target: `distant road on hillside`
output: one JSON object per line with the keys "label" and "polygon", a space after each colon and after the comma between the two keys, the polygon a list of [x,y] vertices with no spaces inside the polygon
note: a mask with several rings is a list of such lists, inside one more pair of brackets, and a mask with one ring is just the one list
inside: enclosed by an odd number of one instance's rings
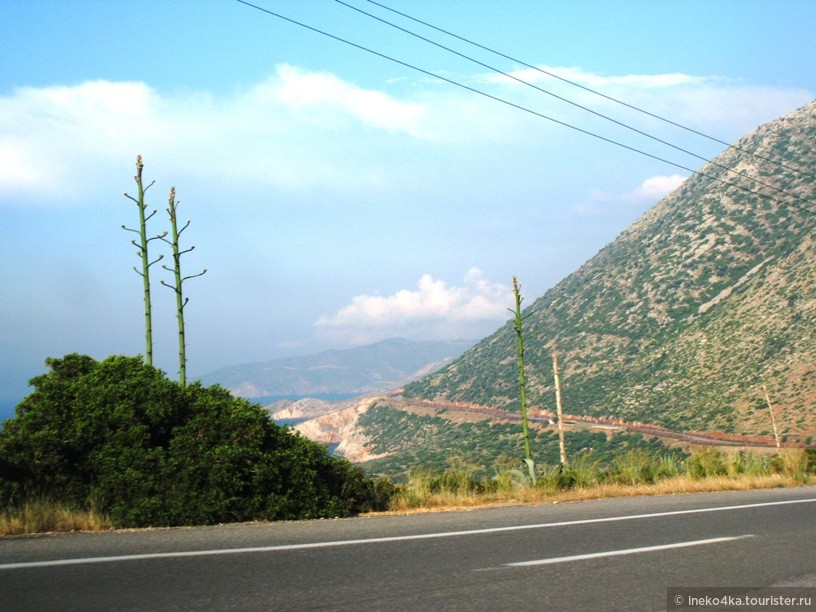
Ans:
{"label": "distant road on hillside", "polygon": [[0,608],[21,610],[167,610],[172,609],[325,610],[544,610],[666,609],[667,588],[698,586],[816,586],[816,486],[795,489],[615,499],[586,502],[401,516],[92,534],[69,534],[50,537],[0,540]]}
{"label": "distant road on hillside", "polygon": [[[660,426],[641,423],[629,423],[619,420],[615,421],[576,415],[565,415],[564,422],[566,428],[580,427],[633,432],[665,439],[672,439],[694,445],[772,448],[777,447],[772,438],[764,438],[760,436],[747,436],[736,434],[708,434],[697,432],[686,432],[670,430]],[[494,407],[452,402],[441,400],[417,400],[405,399],[399,391],[388,396],[390,401],[400,407],[420,406],[439,411],[435,416],[450,418],[452,413],[468,413],[483,416],[494,420],[521,421],[522,417],[520,412],[514,412]],[[530,416],[528,421],[555,424],[555,415]],[[801,447],[801,444],[788,442],[781,445],[788,447]]]}

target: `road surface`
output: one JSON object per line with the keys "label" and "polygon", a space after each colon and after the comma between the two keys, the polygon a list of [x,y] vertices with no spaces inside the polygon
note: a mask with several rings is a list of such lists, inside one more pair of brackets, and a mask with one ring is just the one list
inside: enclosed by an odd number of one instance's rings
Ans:
{"label": "road surface", "polygon": [[0,539],[0,609],[7,610],[459,610],[666,610],[668,587],[719,587],[816,586],[816,487],[744,492],[646,497],[426,514],[348,519]]}

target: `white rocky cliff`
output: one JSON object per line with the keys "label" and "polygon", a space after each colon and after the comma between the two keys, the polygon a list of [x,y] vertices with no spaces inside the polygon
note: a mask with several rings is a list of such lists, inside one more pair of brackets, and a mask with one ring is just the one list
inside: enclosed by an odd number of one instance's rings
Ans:
{"label": "white rocky cliff", "polygon": [[298,424],[293,428],[309,439],[326,444],[340,443],[334,453],[353,462],[362,462],[385,456],[373,454],[369,439],[358,430],[357,423],[360,416],[366,412],[375,400],[374,398],[366,398],[348,408],[330,413]]}

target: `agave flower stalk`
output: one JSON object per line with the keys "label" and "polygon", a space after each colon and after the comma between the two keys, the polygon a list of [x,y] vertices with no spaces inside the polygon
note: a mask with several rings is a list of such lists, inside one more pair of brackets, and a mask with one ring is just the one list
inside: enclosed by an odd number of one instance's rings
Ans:
{"label": "agave flower stalk", "polygon": [[190,224],[189,219],[181,229],[178,228],[177,217],[177,204],[175,200],[175,190],[173,186],[170,191],[169,200],[167,211],[169,215],[171,226],[171,239],[160,238],[171,246],[174,265],[172,269],[165,265],[161,266],[166,270],[172,272],[174,276],[174,284],[170,285],[161,279],[161,283],[175,292],[176,298],[178,331],[179,361],[179,381],[181,386],[186,386],[186,345],[184,319],[184,309],[190,298],[183,298],[183,284],[186,280],[200,276],[206,273],[206,269],[197,274],[183,277],[181,271],[181,256],[193,250],[194,246],[184,250],[179,249],[179,237]]}
{"label": "agave flower stalk", "polygon": [[516,277],[514,275],[513,280],[513,288],[515,303],[514,318],[514,327],[517,337],[517,348],[519,375],[520,399],[522,422],[522,427],[525,451],[525,461],[531,481],[535,484],[536,480],[534,464],[532,459],[529,435],[526,394],[526,380],[524,360],[524,352],[522,326],[524,318],[521,313],[521,305],[523,298],[520,293],[520,288]]}
{"label": "agave flower stalk", "polygon": [[145,334],[146,348],[145,361],[147,365],[152,365],[153,361],[152,330],[152,314],[150,290],[149,268],[162,259],[163,255],[150,262],[148,248],[150,242],[159,238],[163,239],[167,232],[148,238],[147,233],[147,222],[158,212],[154,209],[150,214],[146,214],[145,192],[155,183],[155,180],[144,188],[142,178],[143,163],[141,156],[137,156],[136,166],[137,170],[134,179],[137,185],[137,197],[132,197],[127,193],[123,194],[135,203],[139,211],[139,230],[134,229],[121,225],[122,229],[139,235],[139,243],[135,239],[130,242],[138,248],[137,255],[141,259],[142,267],[140,272],[135,266],[133,270],[143,278],[145,314]]}

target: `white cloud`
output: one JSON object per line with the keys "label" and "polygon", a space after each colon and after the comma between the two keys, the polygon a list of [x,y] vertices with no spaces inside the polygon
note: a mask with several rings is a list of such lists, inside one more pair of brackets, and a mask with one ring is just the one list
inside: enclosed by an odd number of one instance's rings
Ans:
{"label": "white cloud", "polygon": [[635,74],[611,76],[600,75],[587,72],[578,67],[553,67],[542,64],[539,69],[527,68],[508,72],[515,80],[502,75],[490,75],[484,78],[489,81],[512,84],[517,83],[516,79],[531,83],[554,82],[555,77],[595,89],[625,86],[627,88],[647,88],[652,89],[681,86],[699,86],[705,84],[725,81],[719,77],[705,77],[689,75],[682,73],[674,73],[650,75],[639,75]]}
{"label": "white cloud", "polygon": [[576,204],[571,207],[572,212],[581,217],[595,217],[602,216],[607,210],[604,205],[619,203],[636,206],[651,205],[656,203],[682,184],[687,178],[678,174],[671,175],[659,175],[645,179],[638,187],[625,193],[613,194],[606,193],[600,190],[594,190],[589,194],[590,202]]}
{"label": "white cloud", "polygon": [[[268,193],[272,189],[293,193],[310,192],[368,196],[373,192],[406,191],[423,184],[452,184],[478,192],[490,186],[485,167],[499,174],[535,158],[554,166],[571,156],[582,163],[604,146],[559,127],[461,89],[417,80],[402,98],[371,88],[360,87],[331,74],[281,65],[269,79],[229,95],[215,96],[202,91],[160,92],[143,83],[96,81],[70,86],[24,87],[0,98],[0,205],[88,205],[132,187],[130,174],[136,154],[142,154],[149,168],[161,168],[161,176],[183,177],[190,182],[226,184],[225,191]],[[680,74],[601,76],[575,68],[553,68],[569,78],[698,127],[737,135],[810,100],[810,94],[799,90],[750,87],[724,79]],[[481,76],[480,89],[536,109],[542,94],[526,88],[509,87],[503,79]],[[549,78],[558,92],[603,111],[606,101]],[[579,126],[595,129],[597,122],[576,110],[550,113]],[[443,178],[441,164],[449,164]]]}
{"label": "white cloud", "polygon": [[[61,196],[70,200],[70,194],[79,186],[76,180],[79,176],[93,184],[104,161],[125,151],[133,151],[141,132],[151,132],[152,117],[158,114],[159,97],[143,83],[94,81],[72,87],[20,88],[10,97],[0,97],[0,192],[37,194],[43,197]],[[76,166],[86,166],[87,174]]]}
{"label": "white cloud", "polygon": [[0,143],[0,186],[4,186],[8,189],[21,191],[34,188],[46,179],[38,168],[22,146],[14,146],[11,142]]}
{"label": "white cloud", "polygon": [[621,197],[624,200],[636,202],[655,202],[666,196],[679,186],[685,181],[686,177],[676,174],[668,176],[654,176],[643,181],[640,186],[628,194]]}
{"label": "white cloud", "polygon": [[426,274],[421,277],[415,290],[401,290],[389,296],[363,295],[354,297],[351,303],[333,315],[320,317],[314,324],[318,333],[337,342],[360,343],[397,335],[446,339],[460,338],[477,327],[484,328],[485,324],[494,326],[506,318],[508,305],[512,302],[512,295],[508,286],[488,281],[479,269],[473,267],[465,276],[461,286],[451,286]]}
{"label": "white cloud", "polygon": [[311,114],[319,109],[340,111],[369,126],[393,132],[401,132],[417,137],[422,136],[421,119],[426,110],[423,104],[396,101],[380,91],[364,90],[343,81],[334,75],[326,73],[307,73],[288,65],[279,66],[273,89],[278,99],[292,109],[298,111],[304,110]]}
{"label": "white cloud", "polygon": [[[589,89],[671,120],[730,140],[765,122],[812,100],[814,93],[800,89],[766,87],[747,84],[739,80],[716,75],[691,75],[683,73],[604,75],[588,72],[578,67],[556,67],[541,65],[539,70],[527,68],[509,72],[516,80],[500,75],[488,74],[478,77],[484,82],[511,88],[520,95],[531,96],[541,100],[541,92],[525,87],[518,80],[526,82],[582,105],[648,131],[667,128],[666,124],[593,93]],[[555,101],[561,113],[584,113]],[[587,89],[576,87],[569,83],[574,83]]]}
{"label": "white cloud", "polygon": [[0,100],[0,193],[69,204],[84,200],[90,187],[117,175],[129,186],[128,175],[121,176],[122,170],[132,168],[136,154],[142,154],[150,167],[161,164],[164,174],[175,176],[183,172],[211,180],[215,176],[296,190],[316,186],[347,190],[385,183],[390,168],[383,164],[367,163],[373,151],[394,134],[421,140],[425,133],[426,104],[397,100],[382,92],[360,88],[329,74],[307,72],[282,64],[275,75],[249,89],[219,99],[204,92],[160,93],[143,83],[96,81],[70,86],[20,88]]}

